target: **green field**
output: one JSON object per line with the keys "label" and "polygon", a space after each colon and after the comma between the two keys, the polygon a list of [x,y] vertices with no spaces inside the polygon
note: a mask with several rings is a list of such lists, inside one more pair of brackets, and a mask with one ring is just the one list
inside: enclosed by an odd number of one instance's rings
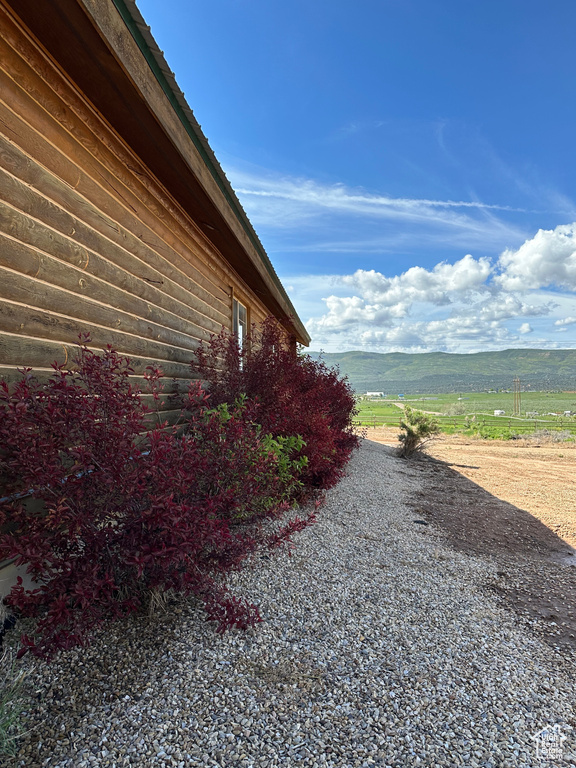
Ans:
{"label": "green field", "polygon": [[[360,399],[358,403],[359,412],[358,423],[364,426],[398,426],[402,411],[396,404],[406,403],[419,410],[434,413],[444,432],[461,431],[490,438],[511,438],[518,435],[526,435],[544,430],[556,432],[567,432],[576,436],[576,416],[565,416],[564,411],[571,411],[576,415],[576,392],[521,392],[521,416],[513,416],[513,392],[493,393],[468,393],[407,396],[401,399],[394,395],[379,399]],[[504,410],[504,416],[494,416],[494,410]]]}

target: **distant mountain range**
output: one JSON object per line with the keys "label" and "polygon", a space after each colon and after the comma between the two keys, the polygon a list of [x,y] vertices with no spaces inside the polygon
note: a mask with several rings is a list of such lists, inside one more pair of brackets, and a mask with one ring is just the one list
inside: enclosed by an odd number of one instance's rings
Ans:
{"label": "distant mountain range", "polygon": [[509,349],[501,351],[470,354],[452,354],[439,352],[415,354],[393,353],[376,353],[357,351],[338,353],[309,353],[315,359],[321,359],[330,366],[337,366],[342,374],[347,376],[353,388],[359,393],[370,391],[382,391],[386,393],[409,393],[474,392],[489,389],[513,389],[513,377],[519,376],[523,389],[540,390],[576,390],[576,350]]}

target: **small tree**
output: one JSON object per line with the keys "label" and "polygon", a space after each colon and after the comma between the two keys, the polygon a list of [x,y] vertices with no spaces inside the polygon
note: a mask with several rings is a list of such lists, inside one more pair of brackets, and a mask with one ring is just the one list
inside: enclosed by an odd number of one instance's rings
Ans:
{"label": "small tree", "polygon": [[440,425],[433,417],[420,411],[411,408],[410,406],[406,405],[404,411],[404,415],[400,423],[400,429],[403,431],[397,436],[401,444],[399,451],[399,455],[404,458],[410,457],[417,451],[421,450],[424,445],[440,433]]}
{"label": "small tree", "polygon": [[451,403],[445,411],[445,415],[450,416],[454,416],[465,415],[467,411],[466,406],[462,403]]}

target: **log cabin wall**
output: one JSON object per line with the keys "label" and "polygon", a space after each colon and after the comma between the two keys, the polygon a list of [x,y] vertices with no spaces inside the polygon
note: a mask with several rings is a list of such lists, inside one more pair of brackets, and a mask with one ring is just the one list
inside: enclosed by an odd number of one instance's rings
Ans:
{"label": "log cabin wall", "polygon": [[[0,0],[0,378],[12,382],[19,378],[18,368],[31,367],[39,378],[50,375],[52,362],[67,364],[73,360],[79,333],[90,333],[92,348],[101,349],[108,344],[130,357],[138,385],[148,364],[161,368],[177,387],[193,378],[189,363],[199,341],[224,328],[232,330],[234,300],[247,307],[249,321],[257,324],[272,313],[304,345],[310,340],[185,100],[160,82],[157,69],[166,66],[132,0]],[[0,598],[8,592],[19,572],[28,584],[28,577],[12,564],[0,563]],[[170,422],[179,413],[168,398],[164,417]]]}
{"label": "log cabin wall", "polygon": [[167,376],[182,380],[192,377],[189,364],[198,341],[224,328],[231,329],[233,297],[250,308],[251,322],[259,322],[271,312],[230,266],[200,227],[60,69],[17,19],[0,6],[0,292],[0,378],[14,380],[20,367],[27,366],[48,375],[52,362],[66,363],[74,354],[79,332],[89,332],[95,349],[109,344],[130,357],[138,378],[148,365],[160,366]]}

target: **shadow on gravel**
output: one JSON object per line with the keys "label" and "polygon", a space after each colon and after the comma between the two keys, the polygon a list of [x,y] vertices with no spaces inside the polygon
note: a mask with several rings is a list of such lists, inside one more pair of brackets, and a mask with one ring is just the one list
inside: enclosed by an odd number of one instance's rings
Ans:
{"label": "shadow on gravel", "polygon": [[454,548],[465,553],[492,558],[497,563],[497,578],[485,587],[498,595],[503,603],[531,623],[532,628],[554,647],[576,650],[576,553],[568,544],[540,521],[527,512],[493,495],[461,474],[446,462],[422,454],[405,462],[422,480],[422,486],[412,499],[412,507],[416,517],[422,518],[434,529]]}

